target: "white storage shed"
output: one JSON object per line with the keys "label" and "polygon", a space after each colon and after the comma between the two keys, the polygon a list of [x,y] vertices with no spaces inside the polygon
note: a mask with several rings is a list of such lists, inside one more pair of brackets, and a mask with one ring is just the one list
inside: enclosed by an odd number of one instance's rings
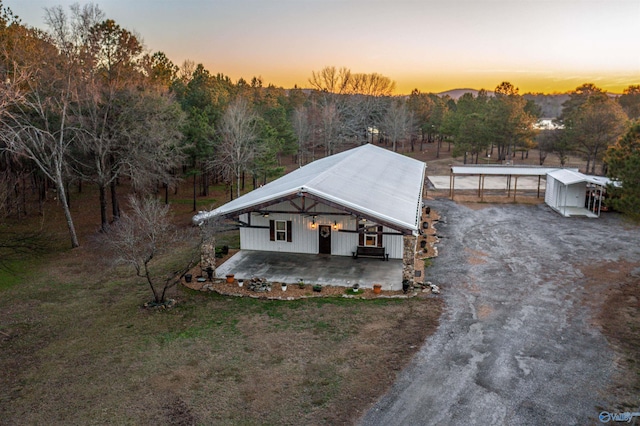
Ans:
{"label": "white storage shed", "polygon": [[[606,184],[608,180],[598,177],[585,175],[576,171],[565,169],[559,169],[547,173],[546,182],[545,199],[545,203],[553,209],[565,217],[576,216],[599,217],[601,208],[602,195]],[[595,196],[587,198],[587,185],[591,185]]]}

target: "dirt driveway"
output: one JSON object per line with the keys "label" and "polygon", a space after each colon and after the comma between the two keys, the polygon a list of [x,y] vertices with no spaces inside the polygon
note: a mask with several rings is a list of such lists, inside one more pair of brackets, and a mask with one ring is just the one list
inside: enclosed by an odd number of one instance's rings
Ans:
{"label": "dirt driveway", "polygon": [[615,378],[614,353],[593,321],[601,294],[586,285],[582,269],[600,263],[616,267],[615,262],[624,261],[640,264],[640,229],[627,225],[618,214],[605,214],[601,219],[563,218],[544,205],[502,205],[471,209],[443,199],[430,202],[430,206],[441,213],[443,222],[437,225],[441,241],[439,248],[440,255],[428,271],[428,279],[442,287],[446,308],[439,330],[428,339],[409,367],[402,372],[395,384],[361,419],[363,425],[428,425],[461,424],[494,425],[587,424],[598,423],[598,412],[608,408],[607,389]]}

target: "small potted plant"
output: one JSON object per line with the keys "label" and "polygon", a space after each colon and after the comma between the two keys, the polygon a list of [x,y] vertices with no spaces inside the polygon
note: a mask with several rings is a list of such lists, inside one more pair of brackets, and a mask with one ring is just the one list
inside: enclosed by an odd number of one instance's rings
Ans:
{"label": "small potted plant", "polygon": [[298,285],[300,289],[304,289],[305,288],[305,284],[303,279],[301,278],[299,278],[298,283]]}
{"label": "small potted plant", "polygon": [[287,290],[287,284],[285,283],[281,283],[281,288],[283,292]]}
{"label": "small potted plant", "polygon": [[238,285],[239,287],[243,287],[243,284],[244,280],[242,279],[238,279]]}
{"label": "small potted plant", "polygon": [[316,292],[321,292],[322,290],[322,286],[319,284],[315,284],[313,287],[313,291]]}
{"label": "small potted plant", "polygon": [[229,283],[233,283],[235,278],[234,274],[227,274],[226,277],[226,282]]}
{"label": "small potted plant", "polygon": [[379,294],[381,293],[382,285],[380,284],[374,284],[373,286],[373,290],[374,294]]}

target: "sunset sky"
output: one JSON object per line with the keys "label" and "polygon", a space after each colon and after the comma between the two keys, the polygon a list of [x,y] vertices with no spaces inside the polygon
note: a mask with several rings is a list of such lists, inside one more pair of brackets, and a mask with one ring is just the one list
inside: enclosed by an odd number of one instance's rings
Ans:
{"label": "sunset sky", "polygon": [[[346,67],[355,72],[380,73],[396,81],[397,94],[405,94],[416,88],[423,92],[438,92],[456,88],[494,89],[501,81],[508,81],[520,88],[520,92],[562,92],[571,90],[588,81],[608,91],[618,93],[631,84],[640,84],[640,0],[438,0],[170,0],[94,0],[107,16],[126,29],[140,33],[149,51],[163,51],[178,66],[186,59],[201,63],[213,74],[224,73],[234,80],[261,76],[264,82],[284,87],[307,87],[310,74],[327,66]],[[78,0],[3,0],[27,25],[44,28],[44,8],[60,5],[66,9]]]}

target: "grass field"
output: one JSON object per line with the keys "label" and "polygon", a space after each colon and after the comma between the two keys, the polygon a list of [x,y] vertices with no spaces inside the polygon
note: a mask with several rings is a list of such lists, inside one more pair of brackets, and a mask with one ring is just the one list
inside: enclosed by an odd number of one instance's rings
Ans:
{"label": "grass field", "polygon": [[313,299],[286,302],[224,297],[180,288],[171,295],[179,300],[177,307],[169,310],[148,310],[140,307],[150,296],[147,288],[131,279],[126,269],[111,267],[73,250],[46,262],[36,273],[0,293],[0,370],[0,417],[5,424],[151,424],[214,424],[313,424],[353,422],[393,381],[396,373],[406,364],[427,335],[434,331],[442,308],[438,299],[384,300]]}

